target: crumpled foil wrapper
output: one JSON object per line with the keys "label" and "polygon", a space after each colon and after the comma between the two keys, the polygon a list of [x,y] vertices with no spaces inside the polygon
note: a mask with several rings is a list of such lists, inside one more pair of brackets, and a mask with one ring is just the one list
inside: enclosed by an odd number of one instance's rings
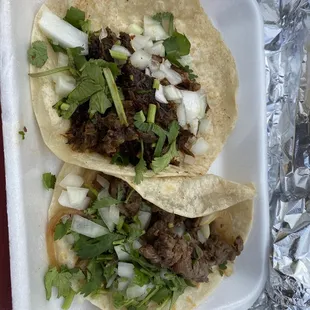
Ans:
{"label": "crumpled foil wrapper", "polygon": [[310,0],[258,0],[264,21],[265,43],[266,89],[267,118],[269,193],[271,236],[271,244],[269,266],[269,274],[265,290],[250,310],[280,310],[284,309],[293,310],[299,310],[310,309],[310,86]]}

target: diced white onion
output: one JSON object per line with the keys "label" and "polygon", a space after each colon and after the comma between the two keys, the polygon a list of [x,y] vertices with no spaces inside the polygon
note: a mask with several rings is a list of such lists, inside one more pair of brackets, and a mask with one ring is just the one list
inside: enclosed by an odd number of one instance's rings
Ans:
{"label": "diced white onion", "polygon": [[126,293],[128,299],[133,299],[142,296],[147,290],[148,286],[146,285],[145,285],[141,287],[137,285],[132,285],[127,288]]}
{"label": "diced white onion", "polygon": [[68,194],[70,203],[72,208],[76,208],[77,209],[82,210],[83,204],[84,201],[88,194],[89,190],[85,188],[75,187],[69,187],[68,185],[67,190]]}
{"label": "diced white onion", "polygon": [[203,243],[202,244],[206,242],[207,239],[206,238],[200,229],[199,231],[198,229],[197,235],[199,242]]}
{"label": "diced white onion", "polygon": [[183,222],[181,225],[177,226],[174,227],[174,233],[180,237],[182,237],[184,235],[185,231],[185,226]]}
{"label": "diced white onion", "polygon": [[207,224],[206,224],[202,226],[201,227],[200,229],[206,239],[208,239],[210,235],[210,226]]}
{"label": "diced white onion", "polygon": [[193,157],[189,155],[186,155],[185,153],[184,159],[184,163],[190,165],[194,165],[196,161],[195,157]]}
{"label": "diced white onion", "polygon": [[66,207],[71,207],[70,200],[69,202],[69,197],[67,191],[63,190],[62,190],[61,194],[58,199],[58,203],[63,206]]}
{"label": "diced white onion", "polygon": [[182,57],[178,59],[178,62],[184,67],[188,66],[190,67],[192,63],[192,59],[191,55],[187,55],[185,56],[180,56]]}
{"label": "diced white onion", "polygon": [[118,265],[118,270],[117,272],[120,277],[126,277],[124,278],[132,279],[134,275],[134,265],[130,263],[119,262]]}
{"label": "diced white onion", "polygon": [[199,129],[199,133],[203,135],[207,134],[209,131],[211,127],[211,121],[208,119],[202,119],[200,122]]}
{"label": "diced white onion", "polygon": [[69,174],[65,176],[65,178],[58,184],[62,187],[66,189],[68,186],[71,187],[81,187],[83,185],[84,181],[84,179],[82,177],[72,173],[69,173]]}
{"label": "diced white onion", "polygon": [[199,156],[199,155],[203,155],[208,152],[209,147],[208,143],[202,138],[200,138],[192,145],[191,150],[194,153],[192,154]]}
{"label": "diced white onion", "polygon": [[141,70],[145,70],[146,67],[150,64],[152,57],[150,54],[142,50],[138,50],[140,51],[136,51],[131,57],[130,60],[132,65],[137,68]]}
{"label": "diced white onion", "polygon": [[147,229],[150,223],[151,219],[151,214],[150,212],[140,211],[138,213],[138,218],[141,224],[141,228],[145,230],[146,229]]}
{"label": "diced white onion", "polygon": [[79,215],[74,215],[72,221],[71,230],[91,238],[96,238],[104,235],[109,233],[108,229],[89,220]]}
{"label": "diced white onion", "polygon": [[159,22],[148,16],[144,16],[144,35],[149,36],[150,36],[152,40],[156,41],[163,40],[167,39],[169,37],[167,33],[166,33],[164,29]]}
{"label": "diced white onion", "polygon": [[134,240],[133,245],[133,249],[137,250],[141,248],[142,246],[142,244],[138,241],[140,240]]}
{"label": "diced white onion", "polygon": [[126,48],[120,45],[113,45],[112,50],[124,54],[129,57],[130,55],[131,57],[131,55],[130,51]]}
{"label": "diced white onion", "polygon": [[83,49],[82,54],[87,56],[88,52],[88,35],[73,26],[56,15],[49,11],[44,11],[41,18],[39,21],[39,26],[41,30],[46,36],[54,41],[58,42],[62,47],[67,48],[82,47]]}
{"label": "diced white onion", "polygon": [[200,119],[204,118],[206,113],[207,103],[205,94],[201,94],[199,91],[200,95],[200,112],[198,116],[199,120]]}
{"label": "diced white onion", "polygon": [[65,235],[63,238],[66,243],[70,245],[73,245],[75,241],[75,239],[73,235],[74,234],[67,234],[69,235]]}
{"label": "diced white onion", "polygon": [[98,200],[100,200],[105,197],[109,197],[110,196],[109,191],[107,188],[103,188],[98,194]]}
{"label": "diced white onion", "polygon": [[58,66],[61,67],[68,66],[69,62],[69,58],[66,54],[59,52],[58,55]]}
{"label": "diced white onion", "polygon": [[119,246],[115,246],[114,249],[118,257],[118,260],[121,261],[126,261],[130,260],[130,256],[129,253],[127,253],[124,249],[124,245],[117,245]]}
{"label": "diced white onion", "polygon": [[153,42],[152,42],[150,37],[146,36],[138,35],[131,41],[132,46],[135,50],[136,51],[152,46]]}
{"label": "diced white onion", "polygon": [[99,213],[102,219],[107,226],[112,233],[115,227],[115,223],[112,221],[110,213],[110,207],[104,207],[100,209],[99,208]]}
{"label": "diced white onion", "polygon": [[120,211],[118,207],[119,206],[113,205],[111,206],[110,207],[110,216],[111,220],[114,224],[118,224],[120,216]]}
{"label": "diced white onion", "polygon": [[110,182],[106,179],[100,175],[98,174],[97,173],[96,180],[102,187],[102,188],[107,189],[109,189],[110,185]]}
{"label": "diced white onion", "polygon": [[103,26],[99,35],[99,40],[101,40],[107,37],[108,35],[106,28]]}
{"label": "diced white onion", "polygon": [[145,74],[149,76],[151,76],[151,72],[149,68],[147,67],[145,70]]}
{"label": "diced white onion", "polygon": [[141,35],[143,32],[144,31],[142,27],[141,27],[137,24],[134,23],[128,26],[128,33],[136,35]]}
{"label": "diced white onion", "polygon": [[183,104],[178,104],[177,111],[178,122],[181,127],[184,127],[186,124],[186,117],[185,108]]}
{"label": "diced white onion", "polygon": [[60,73],[54,78],[55,84],[55,93],[61,97],[62,98],[67,97],[69,93],[71,93],[76,87],[76,81],[72,76],[64,74],[60,74]]}
{"label": "diced white onion", "polygon": [[163,87],[160,83],[159,88],[160,89],[156,90],[155,95],[156,100],[161,103],[165,104],[169,103],[168,102],[165,97]]}
{"label": "diced white onion", "polygon": [[82,203],[81,204],[79,209],[82,210],[88,209],[87,208],[89,205],[91,201],[91,198],[90,197],[86,197]]}
{"label": "diced white onion", "polygon": [[171,68],[172,64],[171,63],[167,58],[164,63],[164,64],[167,68]]}
{"label": "diced white onion", "polygon": [[201,100],[200,95],[198,92],[188,91],[181,90],[182,95],[183,97],[182,102],[185,108],[186,118],[188,124],[190,124],[193,120],[198,119],[201,112]]}
{"label": "diced white onion", "polygon": [[199,121],[197,118],[195,119],[189,124],[190,126],[190,132],[194,135],[196,136],[198,132],[199,122]]}
{"label": "diced white onion", "polygon": [[106,288],[107,288],[111,287],[113,283],[117,277],[117,274],[116,273],[112,275],[112,276],[107,282]]}
{"label": "diced white onion", "polygon": [[174,86],[173,85],[163,86],[164,90],[164,94],[167,100],[172,101],[180,101],[178,100],[182,99],[182,95],[181,91]]}
{"label": "diced white onion", "polygon": [[152,78],[153,77],[159,80],[163,80],[166,76],[164,72],[160,70],[156,71],[155,70],[152,74]]}
{"label": "diced white onion", "polygon": [[129,281],[124,279],[119,279],[118,282],[118,286],[117,290],[120,291],[124,291],[128,286],[129,285]]}
{"label": "diced white onion", "polygon": [[166,56],[165,55],[165,48],[163,44],[163,41],[160,41],[156,42],[152,47],[148,47],[147,46],[146,51],[152,55],[156,55],[162,57]]}
{"label": "diced white onion", "polygon": [[153,59],[152,59],[149,65],[149,68],[152,73],[158,71],[160,67],[160,63],[157,61]]}
{"label": "diced white onion", "polygon": [[182,78],[180,74],[168,67],[165,61],[165,64],[161,64],[160,69],[160,70],[164,72],[168,81],[173,85],[177,85],[181,83],[182,82]]}

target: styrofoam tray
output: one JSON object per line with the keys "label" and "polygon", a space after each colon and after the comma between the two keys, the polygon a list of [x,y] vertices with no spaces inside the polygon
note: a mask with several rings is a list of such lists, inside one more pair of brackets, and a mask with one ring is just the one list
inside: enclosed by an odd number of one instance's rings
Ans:
{"label": "styrofoam tray", "polygon": [[[2,114],[6,168],[8,220],[9,224],[13,305],[16,310],[60,309],[60,300],[46,302],[43,281],[43,276],[47,267],[47,260],[45,244],[45,231],[48,205],[52,194],[42,189],[41,178],[43,172],[58,173],[61,163],[43,144],[31,107],[26,51],[29,46],[31,29],[34,16],[43,1],[39,0],[15,1],[3,0],[1,4],[2,56],[1,81]],[[268,231],[267,166],[265,127],[264,81],[263,39],[262,24],[256,2],[249,0],[202,0],[203,5],[216,26],[222,33],[236,60],[240,83],[240,87],[238,95],[239,115],[237,126],[222,153],[212,167],[212,172],[235,181],[245,182],[254,181],[259,192],[255,204],[255,215],[253,229],[243,254],[238,258],[233,276],[225,280],[212,296],[200,309],[213,309],[246,310],[251,306],[262,289],[265,281],[267,265]],[[72,309],[96,309],[88,304],[80,304],[76,301]],[[25,125],[27,129],[26,139],[22,142],[18,132]]]}

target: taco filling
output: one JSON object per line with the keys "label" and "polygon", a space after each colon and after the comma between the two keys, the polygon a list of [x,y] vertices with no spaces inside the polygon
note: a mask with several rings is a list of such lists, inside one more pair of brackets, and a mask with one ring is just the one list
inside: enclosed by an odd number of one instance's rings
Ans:
{"label": "taco filling", "polygon": [[50,267],[45,276],[46,297],[50,300],[52,287],[58,288],[58,297],[64,297],[63,309],[68,309],[76,294],[93,297],[107,293],[112,297],[114,308],[145,309],[152,303],[161,308],[168,305],[172,306],[188,287],[198,287],[200,282],[208,282],[208,278],[212,273],[228,274],[227,263],[235,260],[243,249],[243,239],[227,234],[232,224],[231,219],[225,211],[218,212],[202,218],[186,218],[166,212],[145,200],[125,182],[116,178],[98,174],[84,178],[69,172],[59,184],[63,189],[58,199],[60,205],[48,223],[47,242],[50,261]]}
{"label": "taco filling", "polygon": [[[96,32],[90,31],[90,21],[85,19],[85,13],[71,6],[63,20],[49,11],[45,11],[39,21],[40,30],[46,35],[54,51],[58,53],[58,64],[56,68],[45,72],[29,74],[33,77],[41,77],[52,74],[55,84],[55,92],[61,99],[53,106],[60,117],[70,121],[70,127],[65,136],[72,150],[79,152],[94,152],[111,158],[111,163],[126,166],[130,164],[135,166],[136,180],[137,185],[142,181],[144,172],[151,169],[156,173],[163,171],[169,164],[179,166],[181,158],[188,163],[194,163],[195,156],[205,155],[209,147],[204,137],[210,126],[210,122],[206,118],[208,107],[205,94],[197,80],[196,76],[191,68],[191,44],[185,34],[178,32],[174,24],[174,15],[168,12],[158,13],[153,16],[143,16],[143,28],[136,24],[128,25],[128,32],[115,33],[108,27]],[[28,53],[30,62],[39,67],[44,66],[44,41],[35,41]]]}

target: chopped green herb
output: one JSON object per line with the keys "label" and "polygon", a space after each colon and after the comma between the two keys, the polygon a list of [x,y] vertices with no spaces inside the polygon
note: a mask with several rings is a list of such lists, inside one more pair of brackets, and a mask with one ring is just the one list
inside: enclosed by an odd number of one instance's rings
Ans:
{"label": "chopped green herb", "polygon": [[42,176],[43,183],[44,187],[48,190],[50,189],[54,189],[56,180],[56,176],[50,173],[44,173]]}
{"label": "chopped green herb", "polygon": [[105,68],[103,69],[104,75],[105,77],[109,87],[116,110],[121,123],[122,124],[127,126],[128,124],[127,119],[122,102],[120,98],[118,90],[111,71],[109,68]]}
{"label": "chopped green herb", "polygon": [[219,272],[222,277],[224,274],[224,272],[227,268],[227,261],[225,262],[224,263],[219,265],[218,268],[219,266]]}
{"label": "chopped green herb", "polygon": [[91,30],[91,22],[90,20],[86,20],[84,21],[80,21],[80,26],[82,31],[88,34],[89,34],[89,33]]}
{"label": "chopped green herb", "polygon": [[35,41],[34,43],[33,41],[31,48],[28,49],[28,61],[33,65],[38,68],[41,68],[46,62],[48,58],[47,51],[47,46],[45,42],[41,41]]}
{"label": "chopped green herb", "polygon": [[171,289],[170,291],[167,287],[163,287],[150,299],[155,302],[159,305],[160,305],[168,299],[166,298],[170,299],[172,295]]}
{"label": "chopped green herb", "polygon": [[146,163],[143,157],[144,155],[144,145],[142,139],[141,141],[141,152],[140,159],[138,163],[135,168],[135,178],[134,180],[135,184],[140,184],[143,180],[144,177],[143,176],[147,169]]}
{"label": "chopped green herb", "polygon": [[153,104],[149,104],[148,110],[147,121],[149,123],[155,123],[155,119],[156,115],[157,106]]}
{"label": "chopped green herb", "polygon": [[53,40],[49,39],[47,39],[53,50],[53,51],[57,53],[58,52],[64,53],[65,54],[67,53],[66,49],[65,49],[59,45],[54,43]]}
{"label": "chopped green herb", "polygon": [[180,127],[177,121],[174,120],[169,126],[168,138],[169,144],[173,143],[177,138],[179,134],[179,131]]}
{"label": "chopped green herb", "polygon": [[62,72],[69,71],[70,69],[70,67],[68,66],[63,66],[65,67],[60,67],[53,69],[41,72],[35,73],[29,73],[28,75],[33,78],[38,78],[47,76]]}
{"label": "chopped green herb", "polygon": [[117,268],[117,263],[115,262],[110,262],[105,265],[103,273],[106,280],[107,283],[111,278],[112,278],[115,273],[115,269]]}
{"label": "chopped green herb", "polygon": [[73,248],[81,259],[88,259],[93,258],[100,255],[105,252],[113,250],[113,242],[118,241],[116,240],[121,240],[125,237],[121,235],[113,233],[110,233],[97,238],[90,238],[80,235],[80,239],[76,241]]}
{"label": "chopped green herb", "polygon": [[183,34],[179,33],[175,31],[172,36],[164,41],[164,45],[166,52],[166,56],[170,62],[179,65],[179,62],[177,61],[181,56],[185,56],[189,54],[190,52],[191,45],[187,37]]}
{"label": "chopped green herb", "polygon": [[145,116],[142,110],[138,112],[137,112],[134,117],[134,120],[140,122],[144,123],[146,120]]}
{"label": "chopped green herb", "polygon": [[166,12],[162,12],[164,13],[158,13],[152,17],[154,19],[160,22],[162,26],[169,36],[172,36],[175,30],[174,23],[174,16],[172,13]]}
{"label": "chopped green herb", "polygon": [[170,147],[167,153],[161,157],[158,157],[153,160],[151,165],[152,169],[155,173],[158,173],[164,170],[170,163],[173,158],[178,156],[178,152],[176,146],[176,142],[174,141],[170,146]]}
{"label": "chopped green herb", "polygon": [[160,86],[160,81],[156,79],[155,79],[153,83],[153,88],[157,90],[159,90]]}
{"label": "chopped green herb", "polygon": [[81,23],[85,21],[85,12],[82,11],[77,8],[71,6],[70,9],[68,9],[65,17],[64,18],[65,22],[66,21],[76,28],[80,29],[81,31]]}
{"label": "chopped green herb", "polygon": [[44,277],[44,281],[46,294],[46,299],[49,300],[50,300],[52,292],[53,283],[56,278],[58,274],[57,269],[55,266],[54,268],[50,268],[46,273]]}
{"label": "chopped green herb", "polygon": [[98,195],[98,192],[92,185],[88,184],[84,184],[84,187],[88,189],[89,189],[90,193],[95,197],[90,197],[96,199],[97,199]]}
{"label": "chopped green herb", "polygon": [[62,239],[70,230],[72,221],[68,220],[64,223],[61,221],[56,225],[54,235],[54,241]]}
{"label": "chopped green herb", "polygon": [[[22,130],[18,132],[19,134],[20,136],[21,134],[22,140],[25,140],[25,135],[27,131],[23,130]],[[24,126],[24,128],[25,128],[25,127]]]}
{"label": "chopped green herb", "polygon": [[69,310],[72,304],[74,298],[76,294],[74,291],[74,290],[71,289],[70,293],[64,298],[64,301],[62,307],[63,310]]}
{"label": "chopped green herb", "polygon": [[189,79],[193,81],[194,81],[199,77],[193,73],[195,72],[188,66],[184,66],[186,67],[182,67],[185,71],[185,72],[189,73]]}
{"label": "chopped green herb", "polygon": [[127,60],[128,58],[129,57],[125,54],[121,52],[113,50],[110,50],[110,54],[112,57],[113,58],[119,60]]}
{"label": "chopped green herb", "polygon": [[133,281],[132,279],[133,284],[137,285],[141,287],[149,283],[150,281],[149,277],[147,276],[137,268],[134,268],[134,276]]}
{"label": "chopped green herb", "polygon": [[110,196],[108,197],[103,197],[99,200],[96,200],[92,207],[94,209],[99,209],[111,206],[112,205],[116,205],[120,203],[121,201],[115,199]]}
{"label": "chopped green herb", "polygon": [[117,153],[112,157],[111,162],[112,164],[116,164],[120,166],[127,166],[129,163],[129,158],[126,156],[119,153]]}
{"label": "chopped green herb", "polygon": [[76,48],[67,48],[67,54],[69,58],[69,65],[71,68],[71,72],[73,76],[79,76],[79,75],[78,71],[82,70],[86,64],[87,62],[87,61],[84,55],[81,55],[83,48],[79,47],[74,47]]}
{"label": "chopped green herb", "polygon": [[111,71],[114,77],[115,78],[121,74],[121,72],[116,63],[110,62],[108,62],[102,59],[91,59],[90,58],[89,63],[93,63],[97,65],[98,66],[103,69],[104,68],[109,68]]}
{"label": "chopped green herb", "polygon": [[104,114],[108,108],[110,108],[112,105],[106,94],[106,90],[102,90],[98,92],[91,96],[90,100],[89,109],[90,118],[92,118],[97,112],[101,114]]}

